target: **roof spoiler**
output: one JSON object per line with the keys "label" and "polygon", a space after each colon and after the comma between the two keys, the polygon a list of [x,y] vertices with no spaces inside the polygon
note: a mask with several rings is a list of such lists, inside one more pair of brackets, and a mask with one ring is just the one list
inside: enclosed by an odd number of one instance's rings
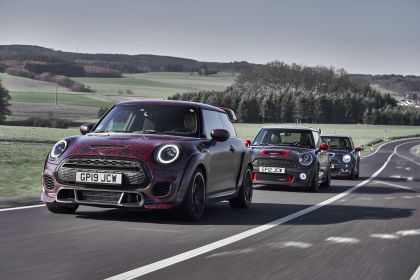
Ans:
{"label": "roof spoiler", "polygon": [[219,109],[223,109],[221,110],[225,111],[229,118],[232,122],[236,122],[237,121],[237,117],[234,111],[228,108],[219,107],[221,108]]}

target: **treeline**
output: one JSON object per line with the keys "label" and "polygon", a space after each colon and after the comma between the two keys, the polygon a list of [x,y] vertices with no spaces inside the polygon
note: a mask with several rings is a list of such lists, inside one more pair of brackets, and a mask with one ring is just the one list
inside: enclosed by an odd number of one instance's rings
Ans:
{"label": "treeline", "polygon": [[84,77],[85,75],[85,71],[83,66],[71,64],[69,63],[59,62],[57,63],[25,63],[24,68],[29,71],[36,74],[49,73],[57,75],[62,75],[76,77]]}
{"label": "treeline", "polygon": [[37,46],[23,45],[0,45],[0,63],[3,61],[24,61],[28,62],[35,61],[52,64],[61,63],[75,64],[84,66],[88,65],[111,69],[124,73],[160,72],[164,71],[173,72],[198,72],[201,66],[206,65],[209,70],[219,72],[239,72],[246,69],[262,66],[255,64],[249,63],[245,61],[221,63],[215,62],[202,62],[191,59],[167,56],[138,54],[140,55],[114,54],[95,54],[57,51],[52,49]]}
{"label": "treeline", "polygon": [[396,100],[389,95],[383,95],[371,88],[367,82],[348,75],[344,70],[322,67],[308,67],[294,64],[290,65],[280,62],[273,62],[260,69],[252,69],[240,75],[234,85],[223,91],[205,91],[194,93],[177,94],[169,98],[175,100],[186,100],[211,104],[217,106],[232,108],[237,114],[240,121],[255,123],[283,123],[298,122],[321,123],[356,123],[379,124],[410,124],[415,125],[420,124],[420,115],[418,110],[410,110],[396,106]]}

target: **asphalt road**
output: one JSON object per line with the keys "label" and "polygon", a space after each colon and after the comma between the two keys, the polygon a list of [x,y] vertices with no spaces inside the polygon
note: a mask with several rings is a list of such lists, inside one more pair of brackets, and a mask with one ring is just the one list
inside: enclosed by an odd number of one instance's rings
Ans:
{"label": "asphalt road", "polygon": [[282,188],[257,186],[251,210],[233,210],[224,202],[209,206],[204,219],[198,223],[181,222],[168,213],[85,207],[80,207],[75,215],[56,215],[49,213],[45,207],[0,211],[0,279],[103,279],[111,277],[115,279],[129,279],[141,275],[141,279],[377,279],[410,279],[415,273],[420,264],[420,158],[409,151],[420,142],[420,138],[389,143],[381,147],[377,153],[361,160],[361,178],[355,181],[333,180],[331,187],[316,194]]}

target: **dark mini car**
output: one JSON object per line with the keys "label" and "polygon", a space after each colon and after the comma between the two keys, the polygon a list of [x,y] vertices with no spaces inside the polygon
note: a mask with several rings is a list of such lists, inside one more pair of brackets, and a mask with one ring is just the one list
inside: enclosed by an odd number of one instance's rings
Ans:
{"label": "dark mini car", "polygon": [[106,113],[98,123],[80,126],[83,136],[68,137],[55,144],[45,162],[42,180],[43,193],[41,198],[52,213],[74,213],[80,204],[103,207],[128,207],[154,209],[175,209],[191,220],[201,219],[206,202],[229,200],[230,206],[236,208],[247,208],[253,198],[251,152],[237,136],[229,117],[234,115],[233,111],[199,103],[176,101],[129,101],[119,103]]}
{"label": "dark mini car", "polygon": [[336,178],[343,178],[354,179],[359,177],[360,159],[359,152],[363,149],[360,147],[355,147],[352,139],[350,136],[330,134],[332,135],[323,134],[321,137],[322,141],[328,145],[328,150],[330,154],[331,158],[330,168],[332,176]]}
{"label": "dark mini car", "polygon": [[329,157],[326,151],[328,145],[321,143],[320,132],[311,128],[292,126],[268,126],[261,129],[254,140],[251,145],[253,164],[253,180],[254,184],[272,185],[284,185],[294,187],[304,187],[313,192],[318,192],[320,184],[329,188],[331,179]]}

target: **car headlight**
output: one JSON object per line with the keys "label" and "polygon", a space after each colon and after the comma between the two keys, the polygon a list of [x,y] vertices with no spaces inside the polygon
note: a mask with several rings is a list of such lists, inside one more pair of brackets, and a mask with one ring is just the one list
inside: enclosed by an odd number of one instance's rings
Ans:
{"label": "car headlight", "polygon": [[302,165],[306,166],[310,165],[313,161],[313,157],[309,154],[305,153],[299,156],[299,161]]}
{"label": "car headlight", "polygon": [[347,154],[343,156],[343,162],[345,163],[349,163],[351,160],[351,156]]}
{"label": "car headlight", "polygon": [[53,159],[55,159],[62,155],[68,146],[69,144],[68,140],[62,139],[64,140],[61,140],[54,145],[50,153],[50,157]]}
{"label": "car headlight", "polygon": [[156,156],[156,160],[160,163],[167,164],[171,163],[178,159],[180,155],[180,147],[174,144],[167,144],[160,147],[157,151]]}

